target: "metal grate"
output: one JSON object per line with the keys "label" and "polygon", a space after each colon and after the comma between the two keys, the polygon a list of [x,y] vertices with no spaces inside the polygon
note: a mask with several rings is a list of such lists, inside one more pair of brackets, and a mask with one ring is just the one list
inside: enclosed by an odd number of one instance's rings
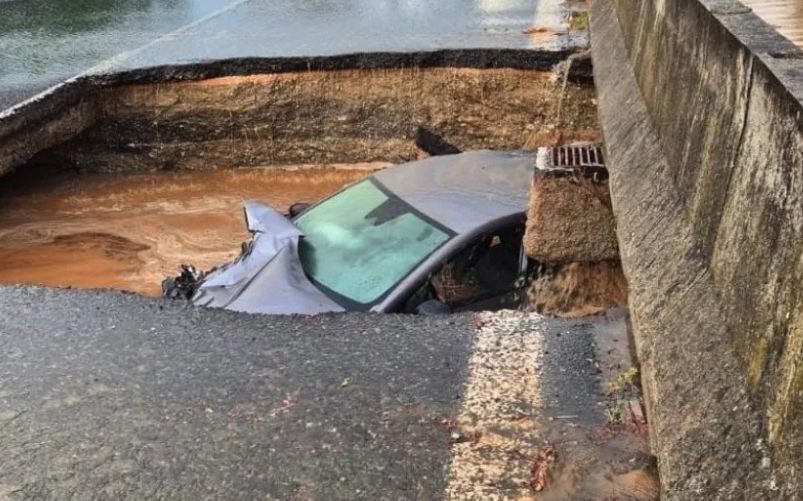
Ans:
{"label": "metal grate", "polygon": [[590,143],[582,143],[580,144],[566,145],[552,148],[546,147],[538,148],[536,159],[536,177],[548,173],[552,176],[574,176],[578,175],[598,181],[605,181],[608,177],[602,146]]}
{"label": "metal grate", "polygon": [[552,159],[551,168],[558,168],[598,167],[605,167],[602,149],[598,146],[594,145],[586,145],[578,146],[569,145],[557,147],[552,149]]}

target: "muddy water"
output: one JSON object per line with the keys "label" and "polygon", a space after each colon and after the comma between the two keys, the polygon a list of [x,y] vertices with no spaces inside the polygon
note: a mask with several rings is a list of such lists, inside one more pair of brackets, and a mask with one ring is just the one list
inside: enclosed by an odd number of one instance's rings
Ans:
{"label": "muddy water", "polygon": [[283,211],[295,201],[315,201],[379,168],[381,164],[361,164],[326,168],[285,170],[250,169],[197,172],[162,172],[123,175],[101,174],[67,174],[4,178],[0,192],[0,283],[21,283],[84,288],[113,288],[151,295],[159,295],[161,279],[175,273],[179,264],[190,262],[203,270],[235,256],[242,242],[250,238],[243,223],[242,204],[243,199],[260,200]]}

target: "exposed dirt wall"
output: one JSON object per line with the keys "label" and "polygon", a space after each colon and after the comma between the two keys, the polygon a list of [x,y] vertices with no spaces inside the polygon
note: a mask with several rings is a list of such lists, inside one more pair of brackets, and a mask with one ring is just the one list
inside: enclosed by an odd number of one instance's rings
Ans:
{"label": "exposed dirt wall", "polygon": [[[505,49],[445,49],[404,53],[396,52],[379,52],[310,57],[276,57],[240,58],[206,61],[189,64],[158,66],[126,71],[90,74],[65,81],[30,99],[11,108],[0,111],[0,176],[28,161],[33,155],[47,148],[64,142],[93,123],[96,117],[89,115],[82,121],[68,120],[72,130],[53,130],[52,124],[59,121],[84,103],[93,101],[100,90],[135,84],[159,84],[205,80],[222,77],[322,71],[395,69],[402,68],[450,68],[547,70],[570,55],[571,51],[552,51]],[[41,130],[51,129],[50,133],[40,135]]]}
{"label": "exposed dirt wall", "polygon": [[618,260],[597,262],[577,262],[562,266],[554,272],[547,273],[535,280],[528,290],[528,303],[526,309],[536,312],[570,318],[597,314],[613,308],[627,306],[627,283]]}
{"label": "exposed dirt wall", "polygon": [[[191,82],[133,85],[104,90],[98,97],[101,114],[95,124],[70,141],[50,151],[39,160],[71,164],[79,168],[104,171],[170,169],[197,169],[327,162],[405,161],[415,158],[419,153],[413,141],[418,127],[425,127],[459,149],[520,149],[534,132],[556,129],[558,91],[545,72],[528,70],[431,68],[412,69],[349,70],[226,77]],[[567,134],[588,134],[597,126],[592,87],[570,84],[563,111]]]}

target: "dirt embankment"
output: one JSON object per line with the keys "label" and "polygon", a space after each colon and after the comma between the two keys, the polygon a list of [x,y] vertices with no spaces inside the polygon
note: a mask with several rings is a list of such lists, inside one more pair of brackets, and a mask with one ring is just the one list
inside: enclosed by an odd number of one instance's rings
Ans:
{"label": "dirt embankment", "polygon": [[95,124],[72,140],[39,156],[36,160],[98,171],[122,171],[168,169],[198,169],[314,163],[387,161],[397,162],[415,159],[419,153],[414,142],[417,131],[425,127],[459,149],[520,149],[532,135],[553,131],[560,125],[569,136],[598,136],[593,87],[569,84],[563,106],[561,124],[557,124],[558,90],[550,81],[550,73],[536,70],[435,68],[429,69],[351,70],[226,77],[199,81],[141,85],[128,85],[102,91],[97,95],[99,116]]}
{"label": "dirt embankment", "polygon": [[561,266],[542,275],[533,282],[528,292],[529,309],[543,313],[554,314],[565,317],[578,317],[596,314],[613,308],[627,305],[627,283],[622,270],[621,263],[617,261],[603,261],[599,262],[576,262]]}

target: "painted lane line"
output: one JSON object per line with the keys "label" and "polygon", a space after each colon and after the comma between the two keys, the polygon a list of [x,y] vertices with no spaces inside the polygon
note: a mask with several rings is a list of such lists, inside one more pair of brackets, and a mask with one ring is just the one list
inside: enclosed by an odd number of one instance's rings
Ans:
{"label": "painted lane line", "polygon": [[530,499],[533,494],[529,484],[533,458],[538,449],[539,439],[533,416],[541,401],[538,373],[543,358],[544,318],[537,315],[510,312],[482,313],[475,316],[478,328],[469,363],[469,372],[463,404],[455,423],[458,439],[452,445],[452,457],[445,497],[449,500],[475,500]]}

